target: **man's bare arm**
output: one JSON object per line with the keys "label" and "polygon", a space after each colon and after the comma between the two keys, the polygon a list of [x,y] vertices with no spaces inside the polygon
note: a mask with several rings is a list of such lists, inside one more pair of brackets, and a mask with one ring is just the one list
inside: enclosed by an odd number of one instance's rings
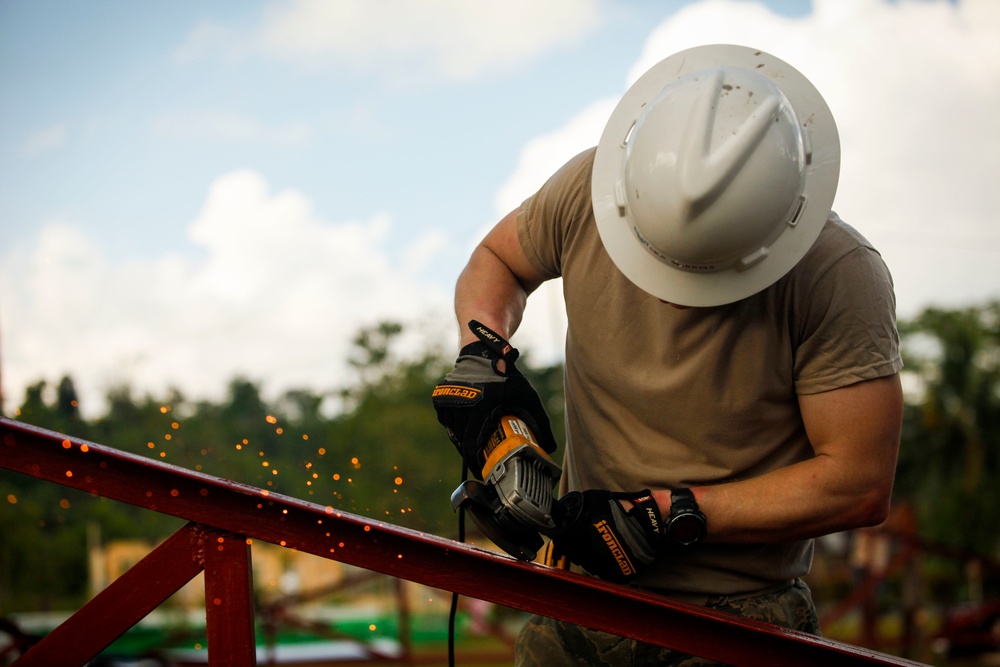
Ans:
{"label": "man's bare arm", "polygon": [[530,263],[520,245],[517,234],[517,210],[515,209],[499,222],[476,248],[458,280],[455,295],[455,309],[459,324],[462,346],[477,340],[466,325],[472,319],[478,320],[509,340],[520,324],[528,295],[538,287],[546,278]]}
{"label": "man's bare arm", "polygon": [[[815,452],[814,458],[747,480],[693,489],[697,502],[708,519],[708,539],[721,542],[773,542],[807,538],[882,523],[888,511],[899,445],[902,411],[902,394],[898,374],[888,377],[866,381],[824,393],[800,396],[799,402],[804,423]],[[654,496],[665,514],[670,508],[670,491],[658,491]]]}

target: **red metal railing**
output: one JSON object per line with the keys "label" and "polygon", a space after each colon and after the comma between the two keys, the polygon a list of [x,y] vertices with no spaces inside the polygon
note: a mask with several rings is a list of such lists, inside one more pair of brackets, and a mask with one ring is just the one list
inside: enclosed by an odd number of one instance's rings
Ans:
{"label": "red metal railing", "polygon": [[830,665],[919,665],[912,661],[674,601],[659,596],[559,570],[514,560],[493,552],[144,458],[0,417],[0,467],[184,519],[190,522],[17,660],[16,667],[82,666],[202,570],[205,576],[209,665],[255,665],[251,564],[248,539],[261,540],[429,586],[576,623],[734,665]]}

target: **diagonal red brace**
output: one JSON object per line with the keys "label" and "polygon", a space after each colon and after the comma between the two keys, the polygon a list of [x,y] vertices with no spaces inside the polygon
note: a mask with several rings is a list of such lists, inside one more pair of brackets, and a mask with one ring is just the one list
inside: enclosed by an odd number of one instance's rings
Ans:
{"label": "diagonal red brace", "polygon": [[203,570],[203,561],[196,557],[198,532],[195,524],[189,523],[175,533],[102,591],[13,663],[18,667],[83,666]]}

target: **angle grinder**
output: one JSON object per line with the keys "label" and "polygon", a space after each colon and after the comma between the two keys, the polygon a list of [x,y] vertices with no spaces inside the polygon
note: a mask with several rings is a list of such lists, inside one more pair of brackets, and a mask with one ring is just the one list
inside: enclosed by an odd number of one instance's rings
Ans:
{"label": "angle grinder", "polygon": [[554,532],[559,522],[560,507],[554,502],[553,493],[562,471],[537,442],[533,433],[523,420],[514,416],[503,416],[485,447],[485,464],[482,471],[483,482],[476,480],[464,481],[451,495],[453,509],[465,508],[484,534],[499,547],[515,558],[526,561],[533,560],[543,544],[542,535]]}

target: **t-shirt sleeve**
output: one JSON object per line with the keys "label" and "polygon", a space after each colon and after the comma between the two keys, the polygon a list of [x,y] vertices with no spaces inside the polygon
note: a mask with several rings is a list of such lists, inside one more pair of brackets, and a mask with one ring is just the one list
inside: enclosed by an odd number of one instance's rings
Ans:
{"label": "t-shirt sleeve", "polygon": [[519,210],[517,224],[519,242],[528,260],[548,278],[556,278],[562,275],[562,259],[565,248],[572,239],[575,230],[591,213],[590,188],[594,149],[592,148],[575,156],[554,173],[533,196],[524,201]]}
{"label": "t-shirt sleeve", "polygon": [[867,244],[859,244],[840,257],[820,276],[810,290],[802,307],[806,314],[795,356],[795,387],[798,394],[814,394],[897,373],[903,366],[896,323],[894,288],[890,272],[879,254]]}

